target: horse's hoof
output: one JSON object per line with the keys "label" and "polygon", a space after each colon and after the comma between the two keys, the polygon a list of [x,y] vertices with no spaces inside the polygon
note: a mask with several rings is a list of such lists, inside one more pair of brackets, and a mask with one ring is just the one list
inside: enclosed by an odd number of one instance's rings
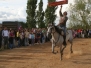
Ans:
{"label": "horse's hoof", "polygon": [[52,53],[54,53],[53,51]]}
{"label": "horse's hoof", "polygon": [[56,54],[57,54],[57,52],[53,53]]}
{"label": "horse's hoof", "polygon": [[55,52],[51,52],[54,54],[55,54]]}
{"label": "horse's hoof", "polygon": [[70,52],[73,53],[73,51]]}
{"label": "horse's hoof", "polygon": [[57,54],[55,52],[52,54]]}

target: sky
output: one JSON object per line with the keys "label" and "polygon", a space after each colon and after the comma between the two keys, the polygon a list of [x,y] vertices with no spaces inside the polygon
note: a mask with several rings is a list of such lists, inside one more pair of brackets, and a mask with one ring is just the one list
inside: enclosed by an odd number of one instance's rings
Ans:
{"label": "sky", "polygon": [[[27,16],[26,12],[27,0],[0,0],[0,23],[2,23],[2,21],[21,21],[26,22],[26,16]],[[67,11],[66,10],[68,6],[68,4],[70,4],[70,2],[71,4],[73,0],[69,0],[69,1],[67,5],[66,3],[66,5],[63,5],[63,11]],[[47,4],[47,0],[43,0],[44,5],[43,6],[44,11],[45,10],[48,3]],[[58,15],[59,8],[58,6],[58,9],[56,11],[57,16],[59,19],[59,13]],[[60,0],[56,0],[58,1]],[[38,1],[39,3],[39,0]]]}

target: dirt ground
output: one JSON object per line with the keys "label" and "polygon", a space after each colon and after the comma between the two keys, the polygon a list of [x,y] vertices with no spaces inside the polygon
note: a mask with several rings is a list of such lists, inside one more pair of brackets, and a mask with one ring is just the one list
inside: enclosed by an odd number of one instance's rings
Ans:
{"label": "dirt ground", "polygon": [[6,50],[0,51],[0,68],[91,68],[91,39],[87,38],[89,39],[74,39],[73,50],[73,54],[70,54],[70,47],[69,43],[66,44],[68,44],[64,52],[63,60],[61,62],[60,57],[59,49],[58,47],[54,48],[59,51],[58,52],[57,54],[53,54],[51,50],[51,44],[50,42],[39,45],[30,46],[18,48],[15,48],[10,50]]}

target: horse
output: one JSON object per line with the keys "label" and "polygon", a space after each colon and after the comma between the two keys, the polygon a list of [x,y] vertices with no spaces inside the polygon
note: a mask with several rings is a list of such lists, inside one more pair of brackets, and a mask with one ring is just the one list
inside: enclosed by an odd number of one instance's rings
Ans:
{"label": "horse", "polygon": [[[61,60],[62,60],[63,54],[63,52],[66,47],[66,45],[63,45],[63,40],[64,42],[63,35],[63,30],[61,29],[59,34],[59,28],[57,26],[53,25],[50,26],[46,29],[48,29],[47,32],[47,37],[50,38],[51,38],[52,48],[52,53],[56,54],[58,51],[56,52],[54,52],[54,49],[56,45],[59,45],[60,49]],[[73,43],[73,39],[72,30],[67,30],[66,33],[66,44],[68,40],[69,41],[71,45],[70,48],[71,53],[73,53],[72,47]]]}

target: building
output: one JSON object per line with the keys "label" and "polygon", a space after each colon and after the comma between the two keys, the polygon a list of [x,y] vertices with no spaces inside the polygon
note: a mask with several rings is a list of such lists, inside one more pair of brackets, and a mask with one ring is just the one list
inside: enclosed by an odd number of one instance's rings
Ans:
{"label": "building", "polygon": [[2,23],[2,27],[5,27],[13,29],[18,29],[21,25],[21,23],[17,21],[3,21]]}
{"label": "building", "polygon": [[0,24],[0,29],[2,26],[2,24]]}

